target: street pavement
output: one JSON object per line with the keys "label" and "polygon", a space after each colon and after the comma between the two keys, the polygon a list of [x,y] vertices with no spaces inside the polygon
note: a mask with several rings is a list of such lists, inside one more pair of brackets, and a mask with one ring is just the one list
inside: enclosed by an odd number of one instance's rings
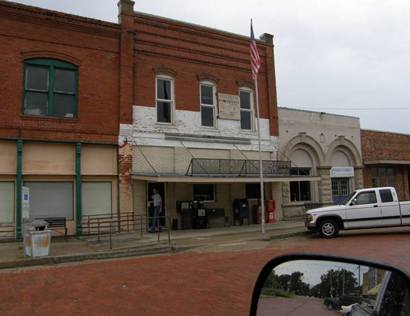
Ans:
{"label": "street pavement", "polygon": [[403,229],[343,233],[338,239],[322,239],[312,235],[298,236],[268,241],[246,240],[235,240],[231,237],[204,244],[192,251],[186,253],[101,261],[26,269],[15,269],[0,271],[0,315],[172,315],[247,315],[249,311],[251,293],[259,271],[268,260],[279,255],[289,253],[321,253],[356,257],[385,262],[396,265],[410,272],[410,228]]}
{"label": "street pavement", "polygon": [[258,303],[258,316],[274,316],[278,315],[295,316],[305,316],[309,315],[320,316],[333,316],[340,315],[340,313],[334,310],[327,308],[323,303],[323,299],[298,297],[296,298],[265,298],[261,299]]}

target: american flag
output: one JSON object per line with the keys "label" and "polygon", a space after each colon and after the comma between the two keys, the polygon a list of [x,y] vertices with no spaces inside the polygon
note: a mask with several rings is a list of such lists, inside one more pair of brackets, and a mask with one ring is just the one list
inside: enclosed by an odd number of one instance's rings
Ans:
{"label": "american flag", "polygon": [[256,43],[254,36],[252,21],[251,19],[251,37],[250,48],[251,64],[252,76],[255,81],[257,78],[258,72],[261,65],[261,60],[258,51]]}

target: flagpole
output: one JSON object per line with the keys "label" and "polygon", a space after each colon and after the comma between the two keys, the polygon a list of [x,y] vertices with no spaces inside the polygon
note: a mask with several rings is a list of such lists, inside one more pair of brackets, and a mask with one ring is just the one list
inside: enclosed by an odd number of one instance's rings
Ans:
{"label": "flagpole", "polygon": [[251,25],[250,29],[251,37],[250,49],[251,61],[251,66],[252,76],[254,80],[256,99],[257,125],[258,140],[259,162],[260,191],[261,213],[261,230],[263,236],[265,233],[265,214],[264,191],[263,166],[261,144],[260,118],[259,103],[258,78],[258,73],[261,63],[259,55],[258,50],[254,36],[252,20],[251,18]]}
{"label": "flagpole", "polygon": [[259,162],[259,171],[260,185],[261,213],[261,230],[262,234],[265,234],[265,214],[264,193],[264,187],[263,166],[262,155],[261,146],[261,142],[260,121],[259,103],[258,88],[258,81],[256,76],[254,80],[256,99],[257,124],[258,140]]}

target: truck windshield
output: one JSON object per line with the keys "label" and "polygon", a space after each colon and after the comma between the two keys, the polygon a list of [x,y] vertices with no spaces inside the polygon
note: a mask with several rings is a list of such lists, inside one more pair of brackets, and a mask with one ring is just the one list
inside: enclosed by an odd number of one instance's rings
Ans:
{"label": "truck windshield", "polygon": [[356,191],[353,191],[352,193],[348,195],[345,199],[341,200],[340,205],[346,205],[356,193]]}

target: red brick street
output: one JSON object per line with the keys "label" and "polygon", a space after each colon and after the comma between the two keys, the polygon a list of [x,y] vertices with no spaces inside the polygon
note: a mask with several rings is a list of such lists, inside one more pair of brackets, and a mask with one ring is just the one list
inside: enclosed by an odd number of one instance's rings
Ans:
{"label": "red brick street", "polygon": [[390,263],[410,271],[409,230],[405,228],[399,232],[368,234],[346,234],[336,239],[326,240],[308,236],[288,238],[271,242],[266,248],[250,251],[237,251],[193,253],[136,258],[22,270],[12,270],[0,272],[0,315],[160,315],[247,315],[249,311],[250,299],[255,280],[264,263],[272,257],[282,254],[296,252],[316,252],[340,255],[353,256]]}

